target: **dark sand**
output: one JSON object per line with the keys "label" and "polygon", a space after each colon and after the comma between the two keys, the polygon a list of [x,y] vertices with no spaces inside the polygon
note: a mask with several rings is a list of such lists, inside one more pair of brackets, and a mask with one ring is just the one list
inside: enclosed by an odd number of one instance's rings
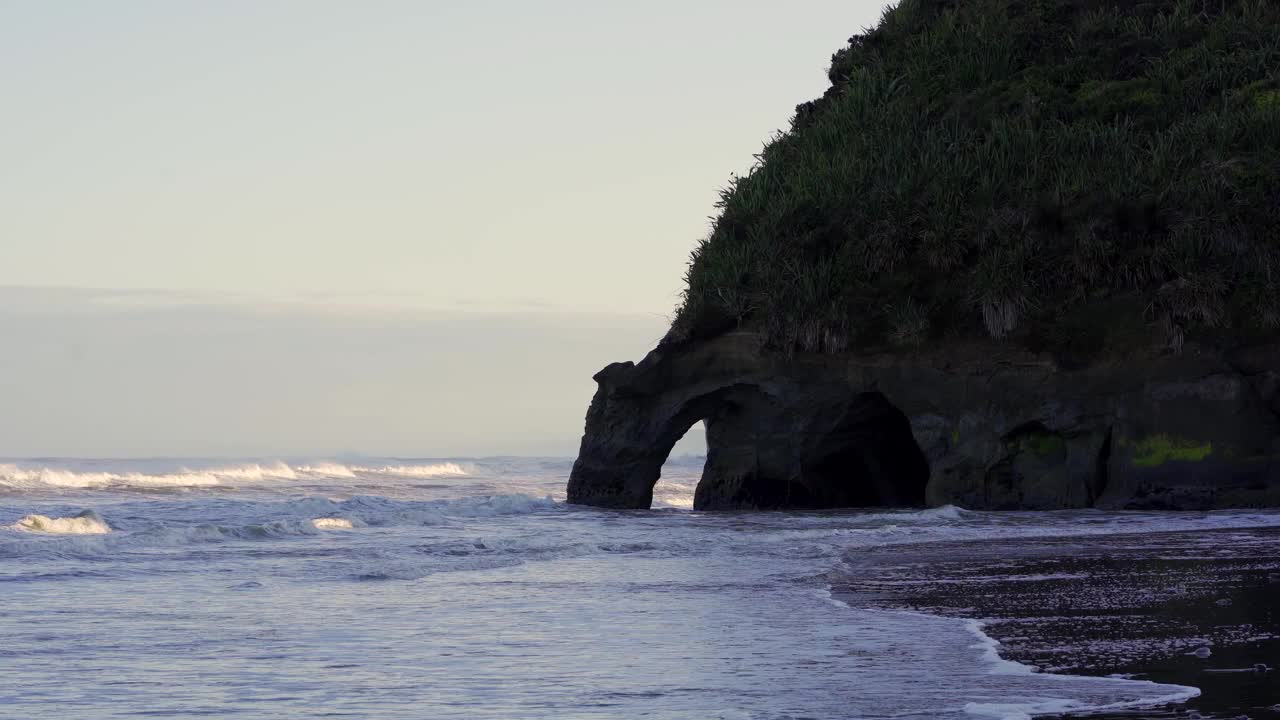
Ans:
{"label": "dark sand", "polygon": [[970,542],[891,547],[863,551],[847,559],[848,568],[832,580],[850,604],[908,609],[940,615],[988,620],[984,631],[1002,643],[1001,657],[1036,666],[1045,672],[1108,676],[1118,675],[1201,688],[1202,695],[1184,705],[1088,716],[1095,718],[1233,718],[1280,719],[1280,529],[1266,529],[1006,541],[995,543]]}

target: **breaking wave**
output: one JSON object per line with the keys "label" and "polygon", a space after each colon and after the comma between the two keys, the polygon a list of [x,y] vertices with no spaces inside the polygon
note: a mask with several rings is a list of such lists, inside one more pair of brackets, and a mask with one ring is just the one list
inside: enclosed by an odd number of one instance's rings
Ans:
{"label": "breaking wave", "polygon": [[0,557],[57,555],[85,557],[98,556],[127,548],[180,547],[192,544],[234,541],[260,541],[314,536],[337,530],[357,531],[364,528],[452,527],[469,519],[501,517],[565,510],[564,506],[549,497],[539,498],[522,495],[499,495],[435,501],[400,501],[379,497],[357,497],[343,502],[317,497],[281,502],[248,502],[240,504],[239,522],[209,522],[198,519],[187,522],[156,522],[141,518],[122,519],[114,529],[94,511],[85,511],[73,517],[52,517],[32,513],[0,529],[47,535],[95,535],[103,537],[24,539],[13,533],[7,540],[0,534]]}
{"label": "breaking wave", "polygon": [[311,521],[313,526],[317,529],[322,530],[349,529],[354,529],[353,521],[343,518],[316,518]]}
{"label": "breaking wave", "polygon": [[315,518],[308,521],[314,528],[333,529],[339,523],[350,523],[353,528],[438,525],[447,523],[453,520],[530,514],[544,511],[563,510],[564,506],[549,497],[538,498],[519,494],[509,494],[433,501],[399,501],[380,497],[362,496],[343,501],[338,501],[316,497],[291,501],[283,504],[278,511],[294,516],[305,516]]}
{"label": "breaking wave", "polygon": [[385,464],[376,466],[350,465],[333,462],[321,462],[302,465],[296,468],[297,472],[308,476],[335,478],[350,478],[362,476],[387,476],[411,478],[450,477],[464,477],[471,474],[469,470],[459,463],[447,462],[424,464]]}
{"label": "breaking wave", "polygon": [[469,469],[456,462],[421,464],[389,464],[373,466],[351,465],[334,462],[320,462],[292,465],[282,462],[267,462],[203,468],[182,467],[166,471],[121,470],[117,471],[96,470],[89,471],[44,466],[24,467],[10,463],[0,464],[0,491],[56,489],[125,490],[151,490],[222,487],[229,488],[270,485],[287,485],[291,482],[357,478],[408,479],[440,477],[464,477],[470,474]]}
{"label": "breaking wave", "polygon": [[257,483],[275,480],[295,480],[298,476],[294,469],[283,463],[253,464],[195,470],[184,468],[171,472],[150,473],[138,471],[80,471],[50,467],[24,468],[9,464],[0,464],[0,487],[15,489],[33,489],[41,487],[78,489],[149,488],[200,487]]}
{"label": "breaking wave", "polygon": [[72,517],[59,517],[55,518],[38,514],[31,514],[23,517],[9,527],[15,530],[48,534],[71,535],[98,535],[110,533],[112,530],[101,517],[92,511],[85,511]]}
{"label": "breaking wave", "polygon": [[355,472],[380,475],[388,475],[415,478],[444,477],[461,477],[469,475],[468,471],[457,463],[445,463],[422,465],[391,465],[374,468],[368,467],[360,467],[352,468]]}
{"label": "breaking wave", "polygon": [[355,478],[355,473],[351,468],[345,465],[339,463],[323,462],[318,463],[303,465],[297,468],[298,472],[321,477],[340,478]]}

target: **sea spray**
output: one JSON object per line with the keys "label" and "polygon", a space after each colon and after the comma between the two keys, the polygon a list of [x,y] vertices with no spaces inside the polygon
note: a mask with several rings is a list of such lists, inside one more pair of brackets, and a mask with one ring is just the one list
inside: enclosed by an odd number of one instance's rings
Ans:
{"label": "sea spray", "polygon": [[354,528],[352,521],[347,519],[326,517],[324,518],[316,518],[312,520],[312,524],[316,529],[323,530],[349,530]]}
{"label": "sea spray", "polygon": [[281,486],[293,482],[311,482],[327,480],[367,478],[390,482],[400,479],[463,478],[470,474],[470,468],[458,462],[421,463],[417,464],[391,463],[376,465],[349,465],[337,462],[323,461],[291,465],[280,460],[205,467],[181,466],[160,471],[97,469],[88,470],[45,466],[25,467],[10,463],[0,463],[0,491],[16,492],[41,489],[58,490],[88,489],[101,490],[165,490],[208,487],[242,488],[260,486]]}
{"label": "sea spray", "polygon": [[51,517],[39,514],[30,514],[23,517],[11,526],[12,529],[30,532],[67,535],[100,535],[109,533],[113,530],[99,515],[91,510],[87,510],[71,517]]}

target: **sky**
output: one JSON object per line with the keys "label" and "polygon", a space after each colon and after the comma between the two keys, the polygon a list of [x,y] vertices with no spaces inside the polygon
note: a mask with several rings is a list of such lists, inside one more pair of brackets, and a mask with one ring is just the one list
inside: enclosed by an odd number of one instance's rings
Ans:
{"label": "sky", "polygon": [[388,0],[149,0],[0,0],[0,456],[302,456],[348,452],[413,456],[575,453],[595,371],[614,360],[639,359],[661,336],[678,301],[687,255],[708,229],[717,194],[733,173],[745,172],[769,135],[786,127],[796,104],[822,94],[831,53],[880,16],[882,2],[801,0],[786,5],[753,0],[657,0],[645,3]]}

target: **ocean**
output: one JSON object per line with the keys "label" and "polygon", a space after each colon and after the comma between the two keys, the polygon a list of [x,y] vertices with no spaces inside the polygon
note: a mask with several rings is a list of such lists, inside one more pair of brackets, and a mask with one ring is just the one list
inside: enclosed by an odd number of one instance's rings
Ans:
{"label": "ocean", "polygon": [[[1280,528],[1280,511],[984,513],[955,508],[826,512],[701,513],[690,509],[701,458],[674,458],[667,463],[651,511],[602,511],[563,503],[570,458],[431,459],[345,458],[338,460],[0,460],[0,717],[499,718],[606,719],[1020,718],[1071,712],[1175,711],[1201,693],[1193,685],[1087,674],[1088,668],[1046,668],[1011,659],[988,628],[1003,618],[885,601],[887,586],[940,582],[918,569],[967,562],[956,547],[1012,548],[1075,539],[1107,556],[1157,533],[1213,552],[1223,531],[1238,539]],[[984,558],[981,571],[955,572],[950,579],[976,590],[1015,578],[1013,565]],[[1040,569],[1032,581],[1082,578],[1078,566],[1068,575]],[[1175,653],[1194,656],[1202,639],[1185,637]]]}

